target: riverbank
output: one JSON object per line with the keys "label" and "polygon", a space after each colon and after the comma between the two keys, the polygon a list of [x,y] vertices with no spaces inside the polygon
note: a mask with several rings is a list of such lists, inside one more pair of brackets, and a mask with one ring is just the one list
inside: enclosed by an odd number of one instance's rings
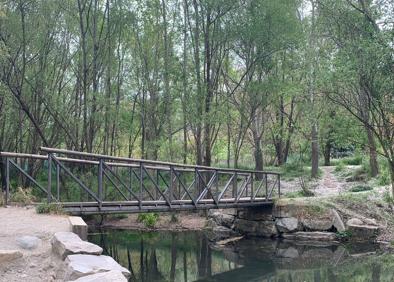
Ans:
{"label": "riverbank", "polygon": [[96,218],[85,219],[90,226],[99,227],[105,229],[121,229],[145,231],[199,231],[204,229],[206,225],[207,219],[204,212],[175,212],[173,213],[160,213],[157,218],[153,226],[150,227],[138,220],[139,214],[133,214],[117,216],[105,216],[101,222],[101,218],[95,217]]}
{"label": "riverbank", "polygon": [[12,250],[16,251],[17,255],[14,259],[6,258],[0,263],[0,281],[14,282],[18,282],[26,280],[30,282],[55,281],[63,281],[55,277],[60,277],[58,272],[62,269],[62,261],[56,256],[52,252],[50,240],[56,232],[69,231],[70,227],[67,216],[59,215],[48,215],[36,214],[34,207],[10,207],[6,208],[0,207],[0,250],[8,252]]}

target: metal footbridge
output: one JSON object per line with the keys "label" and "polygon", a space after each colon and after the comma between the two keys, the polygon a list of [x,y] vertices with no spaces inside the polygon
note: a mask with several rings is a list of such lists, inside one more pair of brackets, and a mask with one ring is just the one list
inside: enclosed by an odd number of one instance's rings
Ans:
{"label": "metal footbridge", "polygon": [[58,203],[65,212],[73,214],[99,214],[120,213],[163,212],[181,210],[201,210],[219,208],[233,208],[272,205],[273,197],[280,197],[280,173],[271,172],[198,166],[96,154],[52,148],[41,147],[41,154],[27,154],[7,152],[1,152],[0,156],[3,162],[4,191],[6,204],[12,201],[12,197],[20,183],[31,188],[38,202]]}

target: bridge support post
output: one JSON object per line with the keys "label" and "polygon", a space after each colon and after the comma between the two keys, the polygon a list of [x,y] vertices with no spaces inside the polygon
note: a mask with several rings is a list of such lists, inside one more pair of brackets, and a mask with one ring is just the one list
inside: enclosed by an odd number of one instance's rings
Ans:
{"label": "bridge support post", "polygon": [[5,206],[7,206],[8,205],[10,189],[10,170],[9,159],[7,158],[5,158]]}
{"label": "bridge support post", "polygon": [[52,194],[51,196],[52,180],[52,155],[50,152],[48,155],[48,178],[47,195],[47,202],[49,203],[51,202]]}
{"label": "bridge support post", "polygon": [[99,206],[100,211],[102,207],[103,195],[103,160],[101,159],[99,160],[98,173],[98,190]]}

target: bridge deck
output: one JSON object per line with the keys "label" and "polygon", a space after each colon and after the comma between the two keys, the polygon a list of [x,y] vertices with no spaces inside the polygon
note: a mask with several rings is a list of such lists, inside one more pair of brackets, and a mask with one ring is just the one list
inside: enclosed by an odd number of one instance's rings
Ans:
{"label": "bridge deck", "polygon": [[76,215],[85,214],[99,214],[122,213],[160,212],[188,210],[202,210],[220,208],[234,208],[258,206],[270,206],[273,204],[273,200],[268,200],[264,198],[255,198],[252,202],[250,197],[242,197],[237,202],[235,198],[228,198],[220,200],[216,205],[213,199],[208,199],[200,200],[197,206],[190,200],[175,200],[171,202],[171,206],[164,201],[142,201],[141,204],[137,201],[114,201],[102,202],[101,206],[96,202],[74,202],[60,203],[65,211]]}

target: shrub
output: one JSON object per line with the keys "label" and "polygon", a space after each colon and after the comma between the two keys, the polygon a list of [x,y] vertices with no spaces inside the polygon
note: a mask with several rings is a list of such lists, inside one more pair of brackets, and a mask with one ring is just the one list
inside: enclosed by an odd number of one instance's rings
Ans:
{"label": "shrub", "polygon": [[140,215],[139,213],[137,220],[138,222],[142,222],[145,226],[149,228],[153,228],[156,224],[158,220],[159,216],[157,213],[141,213]]}
{"label": "shrub", "polygon": [[350,190],[350,192],[361,192],[373,190],[373,188],[367,185],[355,185],[357,186],[353,186]]}
{"label": "shrub", "polygon": [[362,156],[358,155],[351,157],[346,157],[342,159],[342,162],[347,165],[361,165],[362,163]]}
{"label": "shrub", "polygon": [[337,238],[341,240],[345,240],[349,239],[352,235],[350,231],[340,231],[342,232],[337,232],[336,235]]}
{"label": "shrub", "polygon": [[394,200],[392,196],[391,197],[390,193],[388,189],[383,193],[383,200],[390,205],[394,204]]}
{"label": "shrub", "polygon": [[174,213],[172,213],[171,216],[170,221],[171,223],[175,223],[179,222],[179,220],[178,216]]}
{"label": "shrub", "polygon": [[32,189],[30,188],[26,188],[18,187],[16,191],[10,195],[10,198],[11,202],[20,203],[18,204],[28,205],[34,203],[35,199],[36,200],[32,193]]}
{"label": "shrub", "polygon": [[36,206],[36,212],[39,214],[60,214],[64,213],[64,212],[61,205],[57,203],[41,203]]}

